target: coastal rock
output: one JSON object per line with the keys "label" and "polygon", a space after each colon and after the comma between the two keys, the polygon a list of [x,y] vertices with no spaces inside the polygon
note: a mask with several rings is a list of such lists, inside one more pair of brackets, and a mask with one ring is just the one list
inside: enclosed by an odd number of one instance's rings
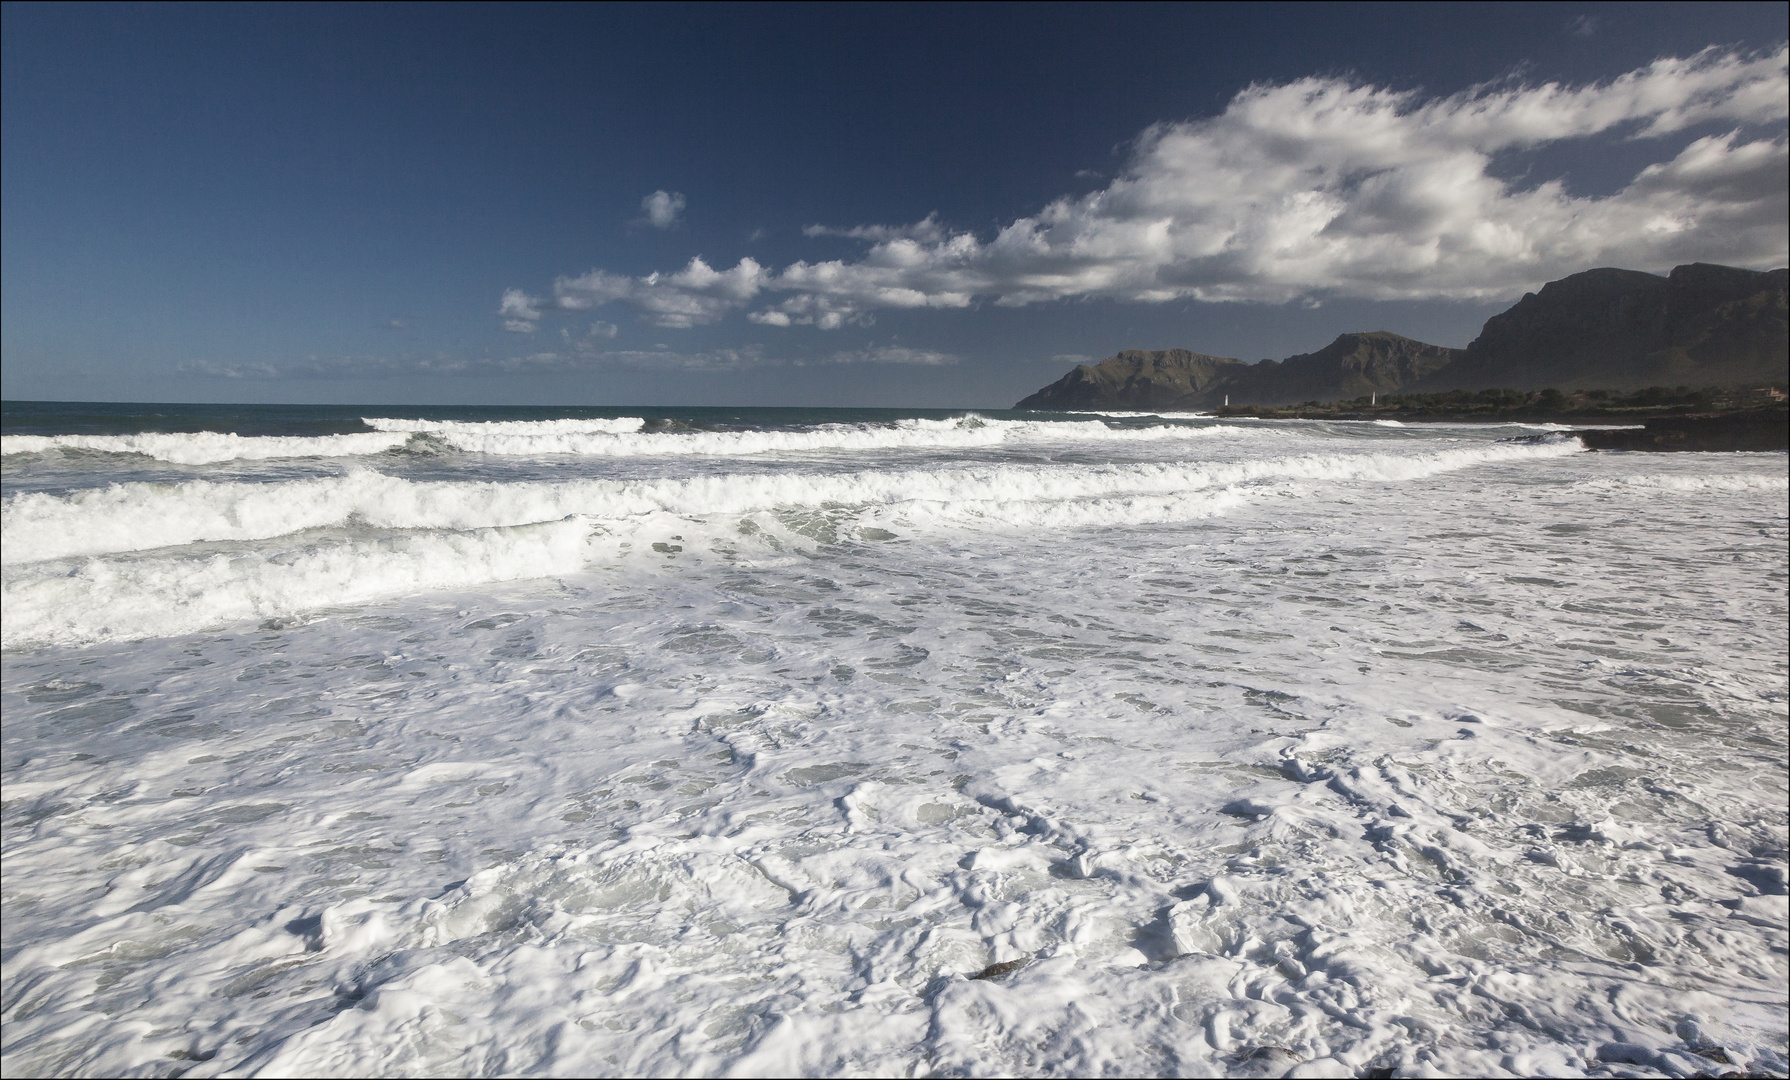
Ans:
{"label": "coastal rock", "polygon": [[1790,450],[1790,412],[1781,408],[1720,415],[1682,415],[1648,420],[1643,429],[1587,429],[1573,432],[1588,449],[1642,451],[1727,451],[1778,452]]}
{"label": "coastal rock", "polygon": [[1197,410],[1222,405],[1227,396],[1240,403],[1276,404],[1315,399],[1328,400],[1377,392],[1388,393],[1447,366],[1463,354],[1461,350],[1427,344],[1384,331],[1343,334],[1317,352],[1254,364],[1182,350],[1127,350],[1094,365],[1081,365],[1056,382],[1020,401],[1015,408],[1043,410],[1111,409],[1140,410]]}
{"label": "coastal rock", "polygon": [[1463,350],[1426,343],[1384,331],[1342,334],[1322,350],[1290,357],[1283,361],[1264,360],[1248,369],[1228,391],[1240,402],[1278,404],[1312,400],[1340,400],[1376,393],[1391,393],[1446,369],[1464,355]]}
{"label": "coastal rock", "polygon": [[1491,389],[1633,390],[1653,386],[1734,386],[1784,383],[1790,346],[1785,268],[1766,272],[1706,264],[1677,266],[1668,277],[1617,268],[1592,269],[1548,284],[1486,322],[1481,334],[1464,350],[1428,344],[1383,331],[1344,334],[1319,351],[1253,364],[1184,350],[1128,350],[1093,365],[1083,365],[1015,405],[1020,410],[1204,410],[1224,404],[1270,406],[1310,401],[1339,401],[1372,394]]}
{"label": "coastal rock", "polygon": [[1125,410],[1192,409],[1203,407],[1215,389],[1249,366],[1237,359],[1205,355],[1181,349],[1153,351],[1127,350],[1093,365],[1079,365],[1062,378],[1020,401],[1014,408],[1038,410],[1121,409]]}
{"label": "coastal rock", "polygon": [[1790,339],[1786,318],[1786,269],[1762,272],[1702,263],[1676,266],[1668,277],[1612,268],[1593,269],[1549,284],[1488,321],[1461,361],[1410,388],[1417,390],[1478,389],[1497,387],[1624,390],[1655,386],[1693,386],[1783,382]]}

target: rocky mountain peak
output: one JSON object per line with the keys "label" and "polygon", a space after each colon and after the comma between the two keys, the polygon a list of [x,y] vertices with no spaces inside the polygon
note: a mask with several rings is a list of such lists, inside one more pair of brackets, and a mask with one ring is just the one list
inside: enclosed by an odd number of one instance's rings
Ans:
{"label": "rocky mountain peak", "polygon": [[1311,400],[1345,400],[1371,393],[1490,389],[1638,389],[1646,386],[1776,384],[1785,382],[1790,335],[1786,328],[1786,270],[1757,271],[1711,264],[1686,264],[1664,276],[1618,268],[1596,268],[1548,283],[1487,321],[1479,336],[1464,350],[1429,344],[1386,331],[1346,332],[1316,352],[1251,364],[1183,349],[1123,351],[1097,364],[1083,365],[1017,404],[1021,409],[1084,409],[1193,410],[1215,407],[1229,397],[1237,404],[1279,405]]}

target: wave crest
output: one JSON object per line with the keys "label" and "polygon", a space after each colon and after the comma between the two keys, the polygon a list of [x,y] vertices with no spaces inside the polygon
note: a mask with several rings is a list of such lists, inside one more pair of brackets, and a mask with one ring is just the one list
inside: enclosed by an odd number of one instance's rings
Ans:
{"label": "wave crest", "polygon": [[262,460],[317,457],[354,457],[381,453],[401,447],[409,438],[408,434],[379,432],[316,436],[241,436],[231,433],[201,432],[193,433],[143,433],[127,435],[0,435],[0,456],[68,450],[83,450],[103,453],[140,455],[179,465],[204,465],[236,460]]}
{"label": "wave crest", "polygon": [[1225,425],[1196,426],[1169,422],[1147,427],[1113,427],[1101,421],[1018,421],[991,419],[973,413],[947,420],[905,419],[888,423],[823,424],[806,429],[652,432],[639,417],[529,421],[470,422],[364,417],[363,421],[377,431],[324,436],[244,436],[214,432],[119,435],[0,436],[0,453],[7,455],[69,450],[141,455],[179,465],[206,465],[238,460],[363,456],[389,452],[413,443],[465,453],[510,457],[579,456],[621,458],[674,457],[717,457],[886,450],[970,449],[1011,444],[1100,443],[1212,438],[1251,438],[1269,434],[1266,430]]}
{"label": "wave crest", "polygon": [[[62,496],[34,493],[12,497],[0,509],[0,552],[6,559],[0,637],[7,648],[177,634],[240,619],[264,618],[463,585],[565,574],[662,534],[738,544],[741,532],[765,531],[767,544],[835,542],[841,537],[948,531],[1039,531],[1177,522],[1218,514],[1251,500],[1303,494],[1332,483],[1397,483],[1480,464],[1582,453],[1576,443],[1480,445],[1424,454],[1322,454],[1221,464],[997,465],[839,473],[790,472],[701,476],[675,479],[514,483],[414,481],[365,470],[342,476],[273,483],[124,484]],[[200,543],[236,543],[236,549],[196,551]],[[400,534],[370,539],[352,536],[368,529]]]}

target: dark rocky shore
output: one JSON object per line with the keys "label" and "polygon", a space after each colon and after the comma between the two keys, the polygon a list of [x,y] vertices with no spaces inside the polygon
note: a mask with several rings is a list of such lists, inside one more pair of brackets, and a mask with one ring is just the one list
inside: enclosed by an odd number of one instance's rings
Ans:
{"label": "dark rocky shore", "polygon": [[1591,402],[1582,394],[1541,401],[1542,395],[1512,395],[1504,407],[1487,407],[1476,399],[1487,395],[1399,395],[1370,406],[1365,402],[1339,402],[1292,408],[1224,407],[1207,414],[1225,418],[1330,420],[1387,420],[1405,423],[1534,423],[1603,425],[1570,431],[1592,450],[1719,452],[1723,451],[1778,452],[1790,450],[1790,408],[1780,401],[1761,406],[1741,397],[1704,391],[1650,406],[1636,403],[1649,395],[1607,396]]}
{"label": "dark rocky shore", "polygon": [[1765,452],[1790,450],[1790,411],[1779,408],[1720,414],[1696,414],[1664,417],[1648,420],[1642,429],[1585,429],[1572,432],[1591,450],[1660,451],[1742,451]]}
{"label": "dark rocky shore", "polygon": [[1444,394],[1400,394],[1291,407],[1236,406],[1213,409],[1210,415],[1233,418],[1473,423],[1542,423],[1580,427],[1575,432],[1588,448],[1655,451],[1786,451],[1786,417],[1790,412],[1780,390],[1736,390],[1711,387],[1700,389],[1655,387],[1631,393],[1596,391],[1456,391]]}

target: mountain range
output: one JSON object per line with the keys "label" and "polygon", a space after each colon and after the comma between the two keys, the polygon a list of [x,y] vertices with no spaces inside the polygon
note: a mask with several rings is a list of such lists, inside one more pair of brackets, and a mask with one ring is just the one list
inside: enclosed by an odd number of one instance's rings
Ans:
{"label": "mountain range", "polygon": [[1707,264],[1676,266],[1667,277],[1616,268],[1593,269],[1549,283],[1486,322],[1480,334],[1464,349],[1427,344],[1384,331],[1345,333],[1317,352],[1255,363],[1181,350],[1126,350],[1095,364],[1082,365],[1016,404],[1017,410],[1196,410],[1225,404],[1273,405],[1350,399],[1371,394],[1500,388],[1633,390],[1651,386],[1724,386],[1784,384],[1790,361],[1790,323],[1786,323],[1788,270],[1757,271]]}

